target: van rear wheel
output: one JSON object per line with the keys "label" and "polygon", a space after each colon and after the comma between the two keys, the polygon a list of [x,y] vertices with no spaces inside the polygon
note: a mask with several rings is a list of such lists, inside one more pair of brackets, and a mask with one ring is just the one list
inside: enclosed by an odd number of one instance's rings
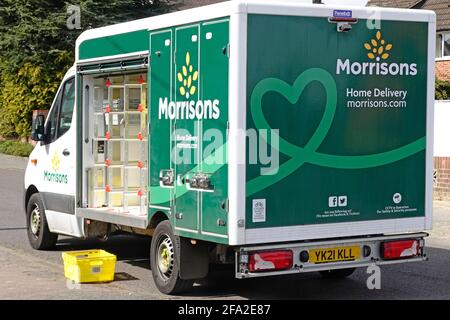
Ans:
{"label": "van rear wheel", "polygon": [[150,255],[150,261],[153,278],[156,285],[160,292],[167,294],[178,294],[191,288],[193,284],[193,280],[182,280],[179,275],[180,264],[179,262],[180,238],[174,235],[169,221],[163,221],[157,226],[151,242]]}
{"label": "van rear wheel", "polygon": [[53,248],[56,244],[58,235],[50,232],[46,219],[44,207],[39,193],[36,193],[31,196],[27,205],[27,231],[28,237],[30,244],[34,249],[39,250],[45,250]]}
{"label": "van rear wheel", "polygon": [[355,268],[348,268],[344,269],[339,269],[331,270],[319,271],[319,272],[323,278],[330,279],[340,279],[345,278],[351,275],[357,269]]}

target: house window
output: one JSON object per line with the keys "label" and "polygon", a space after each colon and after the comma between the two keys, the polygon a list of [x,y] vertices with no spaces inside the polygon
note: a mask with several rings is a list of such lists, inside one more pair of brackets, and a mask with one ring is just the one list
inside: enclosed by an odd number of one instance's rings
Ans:
{"label": "house window", "polygon": [[450,56],[450,33],[447,33],[443,35],[443,56]]}
{"label": "house window", "polygon": [[437,34],[436,37],[436,58],[441,58],[442,56],[442,36],[441,34]]}
{"label": "house window", "polygon": [[436,58],[449,57],[450,57],[450,32],[445,32],[447,33],[441,33],[437,34],[436,41]]}

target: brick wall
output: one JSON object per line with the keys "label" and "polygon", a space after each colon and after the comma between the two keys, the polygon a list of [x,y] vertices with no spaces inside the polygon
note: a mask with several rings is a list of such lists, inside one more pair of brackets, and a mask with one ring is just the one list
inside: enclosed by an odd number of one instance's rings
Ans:
{"label": "brick wall", "polygon": [[442,61],[436,61],[436,76],[439,80],[443,80],[450,81],[450,60],[444,60]]}
{"label": "brick wall", "polygon": [[435,174],[434,185],[434,198],[438,200],[450,200],[450,157],[434,157],[434,169],[436,170]]}

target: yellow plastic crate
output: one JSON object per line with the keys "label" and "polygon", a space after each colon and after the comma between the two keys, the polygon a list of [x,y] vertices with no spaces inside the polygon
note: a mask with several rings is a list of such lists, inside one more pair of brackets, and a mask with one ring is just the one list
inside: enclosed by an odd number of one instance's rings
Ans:
{"label": "yellow plastic crate", "polygon": [[110,282],[114,280],[116,256],[103,250],[90,250],[86,251],[81,251],[63,252],[62,256],[64,263],[64,271],[65,277],[77,283]]}

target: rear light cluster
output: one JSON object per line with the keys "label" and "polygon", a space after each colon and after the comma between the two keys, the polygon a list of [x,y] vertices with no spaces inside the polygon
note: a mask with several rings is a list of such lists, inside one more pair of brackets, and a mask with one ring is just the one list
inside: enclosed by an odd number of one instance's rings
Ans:
{"label": "rear light cluster", "polygon": [[[254,251],[240,255],[240,263],[248,266],[248,272],[262,272],[288,270],[293,268],[293,250],[265,250],[263,251]],[[403,259],[418,256],[422,254],[422,250],[424,245],[423,240],[413,239],[408,239],[406,240],[400,240],[386,241],[381,243],[381,258],[385,260]],[[308,255],[308,251],[305,250],[301,252],[299,257],[301,262],[307,262],[309,258]],[[369,246],[364,246],[364,257],[370,256],[371,251]]]}
{"label": "rear light cluster", "polygon": [[290,250],[280,250],[276,251],[268,251],[254,252],[250,253],[249,260],[249,272],[285,270],[291,269],[293,265],[293,252]]}
{"label": "rear light cluster", "polygon": [[421,241],[412,239],[410,240],[401,240],[385,242],[381,244],[381,257],[386,260],[398,259],[411,257],[420,255],[421,250]]}

